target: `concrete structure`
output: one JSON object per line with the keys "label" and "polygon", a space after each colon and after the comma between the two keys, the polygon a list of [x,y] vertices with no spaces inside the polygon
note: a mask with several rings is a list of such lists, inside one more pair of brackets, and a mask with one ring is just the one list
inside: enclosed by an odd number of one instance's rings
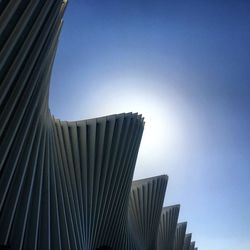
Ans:
{"label": "concrete structure", "polygon": [[161,217],[158,234],[157,249],[160,250],[173,250],[175,232],[176,232],[177,223],[179,214],[180,206],[181,205],[176,205],[172,206],[169,206],[162,209]]}
{"label": "concrete structure", "polygon": [[[1,0],[0,5],[0,143],[0,249],[49,250],[76,250],[111,249],[115,250],[132,249],[156,249],[158,229],[167,182],[167,177],[163,176],[132,182],[133,174],[144,126],[144,120],[140,115],[132,113],[114,115],[81,121],[69,122],[56,119],[51,115],[48,106],[49,87],[52,68],[62,23],[62,18],[66,5],[66,1],[58,0]],[[179,246],[182,239],[177,225],[177,236],[175,236],[175,245]],[[172,217],[176,222],[176,215]]]}
{"label": "concrete structure", "polygon": [[129,211],[128,215],[130,232],[131,232],[132,243],[136,243],[134,247],[130,247],[131,249],[152,250],[156,249],[157,245],[157,237],[160,218],[163,203],[167,184],[168,178],[165,174],[161,176],[159,176],[136,181],[133,182],[132,185],[129,204]]}
{"label": "concrete structure", "polygon": [[189,250],[191,242],[192,236],[192,234],[190,233],[188,234],[186,234],[184,240],[183,250]]}
{"label": "concrete structure", "polygon": [[71,122],[61,121],[53,118],[50,114],[48,106],[49,81],[64,9],[66,4],[61,1],[16,1],[4,2],[5,8],[1,16],[1,37],[5,38],[1,45],[0,123],[0,229],[0,244],[16,249],[93,249],[105,245],[110,246],[114,249],[127,249],[127,210],[132,179],[137,155],[144,125],[142,117],[133,113],[116,115],[83,121]]}
{"label": "concrete structure", "polygon": [[195,242],[194,241],[190,243],[190,245],[189,250],[195,250]]}
{"label": "concrete structure", "polygon": [[181,222],[183,223],[178,223],[176,229],[174,241],[174,248],[172,249],[177,250],[183,250],[185,235],[187,226],[187,222]]}

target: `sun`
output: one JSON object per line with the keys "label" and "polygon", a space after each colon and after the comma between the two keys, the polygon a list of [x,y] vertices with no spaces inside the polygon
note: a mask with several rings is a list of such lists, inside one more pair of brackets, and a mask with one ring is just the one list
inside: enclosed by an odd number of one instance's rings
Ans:
{"label": "sun", "polygon": [[[154,158],[160,160],[167,156],[170,156],[177,153],[182,142],[183,136],[183,131],[181,117],[177,111],[176,107],[167,98],[162,98],[157,91],[146,86],[153,86],[142,80],[141,81],[141,85],[138,79],[120,79],[115,81],[103,84],[103,87],[98,90],[94,97],[95,109],[94,111],[95,115],[102,115],[132,112],[142,114],[145,120],[145,126],[140,149],[140,158],[144,161],[150,162],[150,158]],[[98,112],[102,109],[102,113]]]}

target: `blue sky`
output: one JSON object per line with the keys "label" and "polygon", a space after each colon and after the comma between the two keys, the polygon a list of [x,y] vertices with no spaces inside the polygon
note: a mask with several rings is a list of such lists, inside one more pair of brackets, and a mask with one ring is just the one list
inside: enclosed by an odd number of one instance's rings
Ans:
{"label": "blue sky", "polygon": [[180,221],[188,220],[188,232],[193,232],[193,238],[201,250],[250,250],[250,244],[250,124],[250,1],[178,1],[156,0],[70,0],[64,18],[64,23],[54,67],[50,95],[50,107],[53,114],[60,119],[75,120],[116,113],[132,111],[142,113],[145,117],[146,123],[134,177],[137,179],[165,173],[170,175],[164,205],[181,204]]}

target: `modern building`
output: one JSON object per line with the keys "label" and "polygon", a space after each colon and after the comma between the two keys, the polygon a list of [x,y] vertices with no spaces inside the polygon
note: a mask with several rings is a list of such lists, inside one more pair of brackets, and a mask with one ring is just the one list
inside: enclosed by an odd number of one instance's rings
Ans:
{"label": "modern building", "polygon": [[195,242],[194,241],[190,243],[190,245],[189,250],[195,250]]}
{"label": "modern building", "polygon": [[188,234],[186,234],[184,240],[183,250],[189,250],[191,242],[192,236],[192,234],[190,233]]}
{"label": "modern building", "polygon": [[187,222],[181,222],[183,223],[178,223],[176,229],[174,241],[174,248],[172,249],[177,250],[183,250],[185,235],[186,234]]}
{"label": "modern building", "polygon": [[129,202],[128,216],[130,233],[131,233],[131,240],[135,247],[130,246],[130,249],[147,250],[157,250],[157,238],[161,212],[165,195],[168,179],[169,178],[165,175],[155,177],[139,180],[133,182],[132,185]]}
{"label": "modern building", "polygon": [[162,210],[160,223],[159,226],[158,232],[157,249],[160,250],[173,250],[174,243],[174,239],[177,225],[180,208],[180,205],[175,205],[171,206],[165,207]]}
{"label": "modern building", "polygon": [[[53,117],[50,112],[48,105],[50,78],[62,23],[62,18],[67,2],[60,0],[1,0],[0,5],[0,249],[25,250],[84,250],[107,249],[119,250],[128,249],[157,249],[158,230],[168,177],[163,176],[132,182],[133,175],[144,126],[144,121],[141,115],[130,113],[114,115],[75,122],[62,121]],[[176,211],[166,216],[174,220],[173,224],[163,221],[169,228],[164,235],[168,242],[174,241],[174,250],[183,250],[177,247],[183,244],[186,226],[177,226],[175,237],[173,233],[178,216]]]}

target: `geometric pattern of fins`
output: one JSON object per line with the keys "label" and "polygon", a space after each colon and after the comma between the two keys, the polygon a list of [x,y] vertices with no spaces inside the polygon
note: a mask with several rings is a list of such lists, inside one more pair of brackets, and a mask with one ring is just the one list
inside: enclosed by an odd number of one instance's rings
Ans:
{"label": "geometric pattern of fins", "polygon": [[155,177],[134,181],[133,181],[130,195],[129,204],[129,214],[128,212],[129,227],[132,239],[131,242],[135,244],[130,246],[130,249],[151,250],[156,249],[157,245],[157,238],[160,219],[164,198],[168,180],[168,178],[165,174],[160,176]]}
{"label": "geometric pattern of fins", "polygon": [[[132,182],[133,174],[144,126],[144,121],[141,115],[131,113],[115,115],[80,121],[70,122],[57,120],[50,114],[48,103],[51,73],[61,28],[63,15],[68,0],[0,0],[0,247],[16,250],[82,250],[105,249],[105,246],[115,250],[156,250],[158,237],[158,249],[170,249],[174,243],[174,250],[193,250],[195,245],[190,245],[191,236],[184,241],[186,222],[176,225],[180,206],[162,208],[168,179],[165,175]],[[158,234],[160,220],[160,230]]]}
{"label": "geometric pattern of fins", "polygon": [[162,209],[161,217],[158,234],[157,249],[160,250],[173,250],[173,248],[175,233],[177,225],[178,217],[179,215],[180,205],[176,205],[172,206],[169,206]]}
{"label": "geometric pattern of fins", "polygon": [[[58,185],[57,190],[64,190],[60,195],[61,199],[60,220],[65,220],[64,225],[68,226],[67,232],[73,234],[69,238],[70,242],[74,242],[74,249],[95,249],[103,245],[109,246],[113,249],[127,249],[128,239],[127,211],[130,191],[135,164],[143,129],[143,121],[141,117],[135,114],[122,114],[88,120],[75,122],[63,122],[59,120],[55,120],[53,128],[54,129],[57,159],[59,159],[59,165],[62,169],[57,173]],[[64,185],[63,189],[60,185]]]}
{"label": "geometric pattern of fins", "polygon": [[194,241],[190,243],[190,247],[189,250],[195,250],[195,242]]}
{"label": "geometric pattern of fins", "polygon": [[144,125],[143,117],[131,113],[110,116],[82,121],[72,122],[61,121],[53,118],[49,112],[48,103],[50,77],[66,2],[61,0],[1,0],[0,6],[0,148],[0,246],[9,246],[13,249],[29,249],[34,250],[53,249],[94,249],[103,245],[109,246],[113,249],[128,249],[128,224],[127,213],[133,173]]}
{"label": "geometric pattern of fins", "polygon": [[[53,228],[59,225],[55,222],[60,220],[52,215],[55,203],[51,203],[55,196],[49,191],[53,176],[52,174],[56,166],[52,166],[51,119],[48,107],[49,81],[62,21],[62,17],[66,4],[60,0],[42,0],[38,1],[30,0],[1,0],[0,18],[0,134],[0,245],[9,246],[13,249],[51,249],[51,236],[58,231]],[[60,243],[61,241],[55,238],[55,242]]]}
{"label": "geometric pattern of fins", "polygon": [[187,222],[181,222],[183,223],[178,223],[176,229],[174,243],[174,248],[172,249],[177,250],[183,250],[185,235],[186,234]]}
{"label": "geometric pattern of fins", "polygon": [[191,242],[192,234],[190,233],[188,234],[186,234],[184,240],[183,250],[189,250]]}

